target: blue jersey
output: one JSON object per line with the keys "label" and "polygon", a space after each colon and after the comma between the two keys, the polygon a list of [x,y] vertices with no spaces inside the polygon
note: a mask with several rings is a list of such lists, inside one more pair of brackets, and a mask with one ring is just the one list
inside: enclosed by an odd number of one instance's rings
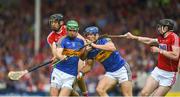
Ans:
{"label": "blue jersey", "polygon": [[[77,76],[78,70],[78,64],[79,58],[78,56],[75,56],[67,58],[67,60],[63,60],[63,61],[57,63],[54,67],[62,71],[71,75]],[[77,38],[71,39],[71,38],[67,36],[61,40],[58,44],[58,46],[59,44],[61,48],[64,48],[63,53],[64,55],[69,54],[72,50],[72,52],[76,52],[77,53],[80,48],[84,46],[84,41],[81,39]]]}
{"label": "blue jersey", "polygon": [[[120,53],[116,50],[117,51],[108,51],[95,48],[94,48],[88,53],[87,58],[92,59],[90,58],[95,58],[95,60],[101,63],[101,65],[102,63],[104,67],[107,72],[113,72],[119,69],[123,66],[124,66],[125,62],[125,60],[121,57]],[[100,39],[96,42],[96,44],[103,45],[112,40],[109,38],[102,38]]]}

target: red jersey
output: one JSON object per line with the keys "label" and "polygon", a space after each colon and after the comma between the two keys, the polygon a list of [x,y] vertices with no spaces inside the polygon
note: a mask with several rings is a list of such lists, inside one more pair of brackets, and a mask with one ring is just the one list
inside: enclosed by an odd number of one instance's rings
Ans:
{"label": "red jersey", "polygon": [[66,26],[64,25],[59,29],[61,30],[57,33],[53,31],[48,35],[47,40],[47,41],[49,45],[53,43],[53,42],[57,42],[61,37],[66,35],[67,33]]}
{"label": "red jersey", "polygon": [[[179,38],[175,33],[171,32],[170,33],[166,38],[165,38],[161,36],[158,37],[159,47],[161,49],[168,51],[172,51],[172,46],[178,46],[179,48]],[[177,72],[178,65],[178,61],[177,61],[170,59],[159,53],[158,56],[158,62],[157,67],[163,70],[173,72]]]}
{"label": "red jersey", "polygon": [[[54,31],[53,31],[48,35],[47,40],[48,44],[50,45],[54,42],[58,42],[59,39],[67,34],[66,26],[64,25],[59,29],[61,30],[57,33]],[[49,68],[50,70],[51,72],[52,70],[52,66],[51,64]]]}

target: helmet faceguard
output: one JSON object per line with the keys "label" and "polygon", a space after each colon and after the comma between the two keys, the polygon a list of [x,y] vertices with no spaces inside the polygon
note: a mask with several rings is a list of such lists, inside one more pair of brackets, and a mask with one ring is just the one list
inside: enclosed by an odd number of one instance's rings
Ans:
{"label": "helmet faceguard", "polygon": [[[78,30],[79,32],[79,26],[77,21],[73,20],[69,20],[69,22],[68,20],[66,26],[67,28],[68,36],[72,38],[75,38],[77,35]],[[75,33],[74,34],[74,32],[75,32]]]}
{"label": "helmet faceguard", "polygon": [[171,31],[176,31],[177,29],[177,24],[174,20],[170,19],[162,19],[158,22],[157,26],[158,30],[161,29],[162,30],[166,25],[168,28],[168,30],[163,33],[163,36],[166,32]]}
{"label": "helmet faceguard", "polygon": [[85,37],[90,40],[93,41],[97,40],[99,37],[99,28],[95,26],[89,26],[91,27],[87,27],[84,32]]}
{"label": "helmet faceguard", "polygon": [[87,27],[84,32],[84,34],[85,36],[89,34],[95,34],[93,35],[99,34],[99,30],[98,27],[94,26],[89,26],[91,27]]}
{"label": "helmet faceguard", "polygon": [[168,26],[169,31],[170,30],[174,30],[172,31],[176,30],[176,27],[174,27],[178,25],[177,24],[174,20],[170,19],[163,19],[159,21],[158,24],[160,26]]}
{"label": "helmet faceguard", "polygon": [[[61,26],[60,22],[63,21],[63,15],[61,14],[54,14],[50,16],[49,20],[49,24],[52,30],[59,31],[59,30]],[[59,25],[60,26],[56,29],[55,30],[52,26],[53,21],[54,22],[57,21]]]}
{"label": "helmet faceguard", "polygon": [[77,21],[73,20],[69,20],[66,25],[67,26],[67,30],[70,31],[71,30],[78,31],[79,30],[79,26]]}

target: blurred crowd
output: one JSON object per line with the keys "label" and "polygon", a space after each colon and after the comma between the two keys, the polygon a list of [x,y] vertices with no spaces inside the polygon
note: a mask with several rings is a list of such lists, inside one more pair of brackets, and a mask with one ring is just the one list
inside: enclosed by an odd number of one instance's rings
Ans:
{"label": "blurred crowd", "polygon": [[[66,22],[69,19],[76,19],[80,24],[80,34],[83,35],[83,31],[86,26],[91,25],[95,25],[99,26],[101,30],[101,34],[123,34],[129,31],[135,35],[138,35],[152,37],[157,37],[156,28],[156,23],[159,19],[168,18],[174,19],[180,26],[180,2],[177,0],[41,0],[41,41],[39,53],[37,54],[34,53],[34,8],[35,4],[34,0],[1,0],[0,3],[0,95],[4,93],[3,91],[16,91],[21,93],[24,92],[43,92],[48,93],[50,85],[50,74],[51,70],[50,66],[44,67],[25,76],[18,81],[12,81],[7,78],[7,75],[9,71],[23,70],[44,62],[50,59],[52,56],[49,46],[46,39],[48,35],[51,31],[48,24],[48,20],[49,16],[55,13],[63,13]],[[133,75],[134,91],[134,95],[138,95],[139,92],[142,88],[148,75],[157,63],[157,55],[150,53],[149,47],[136,41],[124,39],[116,38],[112,38],[113,41],[123,57],[130,64]],[[92,71],[85,76],[88,88],[90,95],[96,95],[95,88],[98,81],[102,76],[104,72],[102,65],[96,63]],[[112,91],[110,91],[110,95],[121,95],[118,91],[118,86]]]}

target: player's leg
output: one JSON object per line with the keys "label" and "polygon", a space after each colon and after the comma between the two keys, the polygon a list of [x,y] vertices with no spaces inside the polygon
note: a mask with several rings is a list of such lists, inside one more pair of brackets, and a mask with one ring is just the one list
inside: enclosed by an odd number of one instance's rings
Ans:
{"label": "player's leg", "polygon": [[153,95],[156,96],[164,96],[170,91],[171,87],[175,84],[176,80],[177,77],[175,72],[170,72],[159,69],[159,74],[160,74],[159,78],[160,82],[159,80],[159,86],[156,91]]}
{"label": "player's leg", "polygon": [[154,96],[164,96],[170,91],[171,87],[167,86],[159,86],[153,95]]}
{"label": "player's leg", "polygon": [[[79,87],[82,92],[83,96],[88,96],[88,92],[84,78],[83,77],[79,79],[77,79],[77,83]],[[82,67],[83,69],[83,67],[85,64],[85,62],[81,60],[79,60],[78,67],[78,72]]]}
{"label": "player's leg", "polygon": [[61,90],[59,95],[60,97],[65,96],[69,96],[71,93],[72,89],[65,87],[64,86]]}
{"label": "player's leg", "polygon": [[72,86],[73,87],[73,91],[72,89],[70,96],[79,96],[79,94],[76,90],[75,92],[75,87],[77,82],[76,81],[78,80],[75,80]]}
{"label": "player's leg", "polygon": [[126,64],[114,73],[114,76],[118,75],[117,78],[119,82],[121,85],[121,89],[123,96],[128,96],[128,97],[133,95],[132,92],[132,74],[128,63],[124,63]]}
{"label": "player's leg", "polygon": [[79,93],[73,89],[70,94],[70,96],[79,96]]}
{"label": "player's leg", "polygon": [[123,95],[128,97],[133,96],[132,91],[132,81],[126,81],[122,83],[121,84],[121,90],[123,94]]}
{"label": "player's leg", "polygon": [[63,83],[62,86],[59,96],[70,96],[73,90],[75,92],[72,87],[74,82],[76,78],[75,76],[68,74],[63,72],[62,77],[61,75]]}
{"label": "player's leg", "polygon": [[59,95],[59,89],[58,88],[50,87],[50,95],[51,97],[55,97]]}
{"label": "player's leg", "polygon": [[146,81],[145,85],[142,90],[140,94],[142,96],[148,96],[152,93],[155,92],[153,91],[157,89],[159,85],[158,81],[157,81],[151,76],[149,76]]}
{"label": "player's leg", "polygon": [[58,70],[54,68],[52,73],[51,76],[50,90],[50,96],[58,96],[59,94],[60,89],[62,84],[60,80],[60,79],[59,75],[60,77],[59,73],[60,74],[59,70]]}
{"label": "player's leg", "polygon": [[155,68],[151,73],[151,74],[147,79],[145,85],[142,90],[140,94],[142,96],[148,96],[152,94],[154,92],[156,92],[154,91],[158,88],[159,84],[159,70],[156,66]]}
{"label": "player's leg", "polygon": [[85,81],[83,77],[77,80],[77,82],[79,87],[82,92],[83,96],[88,96],[88,93]]}
{"label": "player's leg", "polygon": [[108,76],[104,76],[99,82],[97,86],[96,90],[100,97],[101,96],[108,96],[107,91],[114,87],[116,85],[117,81],[117,80]]}

